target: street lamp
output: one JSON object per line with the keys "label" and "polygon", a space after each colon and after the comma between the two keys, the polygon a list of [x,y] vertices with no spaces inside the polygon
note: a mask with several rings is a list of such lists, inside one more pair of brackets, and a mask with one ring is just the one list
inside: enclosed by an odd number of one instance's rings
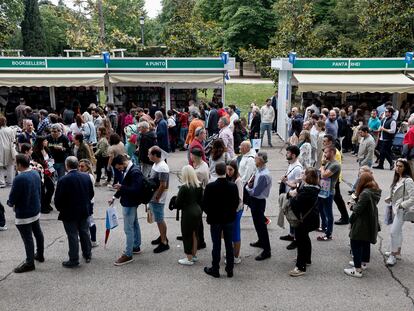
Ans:
{"label": "street lamp", "polygon": [[144,31],[145,17],[143,16],[141,16],[139,20],[140,20],[141,30],[141,38],[142,46],[144,46]]}

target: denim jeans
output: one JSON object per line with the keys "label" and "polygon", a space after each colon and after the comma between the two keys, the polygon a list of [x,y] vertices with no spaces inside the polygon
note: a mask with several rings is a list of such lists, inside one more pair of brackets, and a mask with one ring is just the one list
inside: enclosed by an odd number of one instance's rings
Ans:
{"label": "denim jeans", "polygon": [[180,128],[180,131],[179,144],[181,147],[184,146],[185,142],[188,132],[188,128]]}
{"label": "denim jeans", "polygon": [[210,229],[213,246],[212,253],[212,266],[213,270],[219,271],[221,254],[221,239],[223,235],[223,238],[225,243],[226,253],[226,271],[232,271],[234,266],[234,252],[232,240],[233,228],[233,222],[228,224],[211,224]]}
{"label": "denim jeans", "polygon": [[334,219],[333,216],[333,198],[334,196],[332,194],[326,198],[319,198],[319,209],[322,225],[322,229],[324,229],[327,237],[331,237],[332,235]]}
{"label": "denim jeans", "polygon": [[126,237],[126,245],[124,253],[127,256],[131,257],[133,253],[133,248],[137,248],[141,246],[141,233],[139,224],[137,216],[137,207],[122,207],[124,220],[124,230]]}
{"label": "denim jeans", "polygon": [[35,236],[36,242],[37,252],[39,256],[43,256],[44,252],[44,237],[40,225],[39,220],[34,221],[36,222],[20,225],[16,225],[17,228],[21,236],[24,243],[26,254],[26,263],[30,264],[30,265],[34,264],[34,246],[33,235]]}
{"label": "denim jeans", "polygon": [[268,143],[268,145],[271,145],[271,139],[272,123],[261,123],[260,128],[261,133],[260,136],[263,143],[264,133],[266,131],[267,131]]}
{"label": "denim jeans", "polygon": [[351,239],[350,241],[352,252],[354,264],[355,269],[356,268],[361,268],[361,266],[362,262],[367,263],[370,261],[370,242],[366,241],[356,240]]}
{"label": "denim jeans", "polygon": [[58,178],[60,178],[65,175],[65,164],[63,163],[54,163],[53,165],[56,171]]}

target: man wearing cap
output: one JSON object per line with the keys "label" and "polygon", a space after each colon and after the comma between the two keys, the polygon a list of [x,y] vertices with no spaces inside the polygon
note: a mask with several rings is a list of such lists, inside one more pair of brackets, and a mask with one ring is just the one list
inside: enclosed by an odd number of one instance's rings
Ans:
{"label": "man wearing cap", "polygon": [[[200,127],[196,129],[195,134],[195,138],[190,145],[189,150],[190,154],[194,148],[200,149],[202,154],[201,155],[201,159],[202,157],[203,161],[207,162],[207,161],[204,150],[203,144],[206,138],[206,130],[202,127]],[[189,164],[193,166],[193,162],[190,156],[189,160]]]}
{"label": "man wearing cap", "polygon": [[379,164],[372,168],[380,169],[384,169],[384,162],[386,158],[389,163],[391,171],[394,167],[394,164],[391,150],[392,142],[396,132],[396,122],[393,118],[394,109],[390,106],[388,106],[385,111],[385,117],[381,121],[381,126],[379,129],[379,147],[380,151]]}
{"label": "man wearing cap", "polygon": [[271,257],[271,250],[265,215],[264,216],[266,205],[266,200],[269,196],[272,183],[272,179],[266,165],[268,157],[266,152],[258,152],[255,158],[255,161],[257,169],[255,175],[251,178],[246,186],[246,189],[250,196],[250,206],[255,229],[258,236],[258,241],[250,244],[253,247],[263,248],[263,252],[254,259],[258,261],[261,261]]}

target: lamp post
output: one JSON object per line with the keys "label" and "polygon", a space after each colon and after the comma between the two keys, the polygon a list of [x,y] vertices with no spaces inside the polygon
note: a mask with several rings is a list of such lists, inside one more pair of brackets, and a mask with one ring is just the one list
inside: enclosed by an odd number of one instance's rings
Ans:
{"label": "lamp post", "polygon": [[141,29],[141,41],[143,47],[144,45],[144,31],[145,17],[143,16],[141,16],[139,20],[140,21]]}

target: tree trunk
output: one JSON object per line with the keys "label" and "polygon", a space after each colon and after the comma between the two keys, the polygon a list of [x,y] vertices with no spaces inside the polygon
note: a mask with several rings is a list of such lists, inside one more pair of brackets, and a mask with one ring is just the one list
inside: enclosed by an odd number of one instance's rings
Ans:
{"label": "tree trunk", "polygon": [[104,46],[105,42],[105,31],[104,18],[102,4],[102,0],[98,0],[97,3],[98,12],[99,18],[99,22],[100,40],[102,47]]}
{"label": "tree trunk", "polygon": [[239,76],[242,77],[243,77],[244,73],[243,66],[244,65],[243,60],[240,60],[239,65],[240,63],[239,70]]}

